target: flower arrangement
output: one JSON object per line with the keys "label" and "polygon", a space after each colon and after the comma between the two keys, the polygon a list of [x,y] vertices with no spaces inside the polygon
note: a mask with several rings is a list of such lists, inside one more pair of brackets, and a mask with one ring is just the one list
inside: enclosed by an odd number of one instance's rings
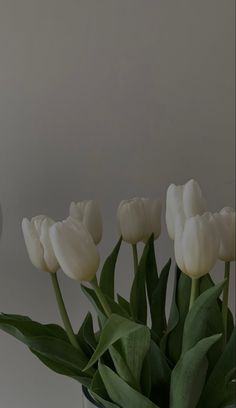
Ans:
{"label": "flower arrangement", "polygon": [[[101,261],[97,245],[102,239],[102,218],[96,202],[88,201],[70,204],[70,217],[61,222],[55,222],[47,216],[35,216],[31,221],[24,219],[22,223],[23,235],[30,260],[36,268],[47,272],[51,278],[64,328],[55,324],[41,324],[25,316],[0,314],[0,328],[24,343],[37,358],[53,371],[72,378],[82,384],[97,406],[107,408],[227,408],[236,407],[235,388],[236,375],[235,346],[236,331],[232,314],[228,307],[228,296],[231,262],[235,261],[235,210],[227,207],[216,213],[206,212],[206,202],[196,181],[191,180],[182,186],[171,185],[168,189],[166,203],[166,223],[169,236],[173,241],[176,262],[174,287],[170,314],[166,317],[166,298],[168,279],[171,267],[170,259],[159,273],[156,260],[155,241],[161,233],[161,202],[141,197],[123,201],[119,205],[117,216],[120,238],[114,249],[103,265],[98,279],[97,272]],[[59,285],[57,273],[60,268],[70,278],[87,284],[81,284],[82,290],[94,306],[98,319],[98,330],[94,329],[93,316],[88,312],[78,332],[72,328]],[[134,273],[129,300],[116,293],[114,282],[116,263],[123,240],[131,246],[134,260]],[[215,284],[209,273],[218,259],[222,260],[226,268],[223,283]]]}

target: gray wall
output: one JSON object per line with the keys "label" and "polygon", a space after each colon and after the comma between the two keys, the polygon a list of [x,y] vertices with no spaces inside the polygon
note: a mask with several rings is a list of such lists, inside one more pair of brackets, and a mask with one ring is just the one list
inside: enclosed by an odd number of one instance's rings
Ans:
{"label": "gray wall", "polygon": [[[182,183],[193,177],[199,180],[212,211],[227,205],[234,206],[234,0],[208,0],[22,0],[0,0],[0,198],[4,213],[4,227],[0,250],[0,311],[25,314],[44,322],[60,321],[58,316],[48,275],[35,270],[28,260],[22,239],[20,225],[22,217],[45,213],[57,219],[66,217],[70,201],[91,198],[98,199],[104,215],[104,238],[100,246],[102,257],[110,250],[117,238],[115,222],[116,207],[121,199],[136,195],[157,196],[164,201],[166,188],[171,182]],[[0,332],[0,406],[4,408],[49,408],[80,407],[80,388],[77,383],[52,373],[39,362],[19,342]],[[81,294],[79,286],[61,274],[60,280],[65,298],[74,326],[78,328],[89,304]],[[131,276],[128,271],[131,260],[128,248],[124,245],[118,267],[118,289],[127,295]],[[163,233],[158,243],[158,258],[160,266],[173,252],[172,243],[167,238],[163,220]],[[222,278],[222,264],[211,275],[218,280]],[[233,308],[233,281],[230,301]]]}

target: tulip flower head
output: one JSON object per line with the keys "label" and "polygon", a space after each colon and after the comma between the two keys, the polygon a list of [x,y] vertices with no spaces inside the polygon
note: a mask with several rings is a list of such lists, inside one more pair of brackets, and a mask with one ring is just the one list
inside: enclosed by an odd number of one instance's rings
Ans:
{"label": "tulip flower head", "polygon": [[235,209],[228,207],[224,207],[219,213],[215,213],[214,215],[216,219],[220,237],[219,259],[225,262],[235,261]]}
{"label": "tulip flower head", "polygon": [[80,222],[69,216],[65,221],[55,223],[50,230],[50,236],[54,252],[61,268],[66,275],[74,280],[85,281],[89,281],[93,280],[99,267],[100,257],[96,246],[90,234],[84,225]]}
{"label": "tulip flower head", "polygon": [[71,217],[80,222],[85,226],[91,235],[93,239],[95,244],[97,244],[101,241],[102,235],[102,218],[99,206],[95,201],[91,200],[79,202],[76,203],[74,202],[71,203],[69,212]]}
{"label": "tulip flower head", "polygon": [[55,223],[52,219],[44,215],[40,215],[31,219],[31,222],[26,218],[23,219],[22,224],[22,229],[25,242],[28,254],[31,261],[34,266],[39,269],[43,271],[54,273],[58,270],[59,266],[52,247],[49,235],[49,228]]}
{"label": "tulip flower head", "polygon": [[206,213],[201,216],[197,215],[184,220],[177,216],[175,231],[175,236],[174,245],[176,262],[182,272],[193,278],[198,278],[210,272],[210,271],[214,266],[218,258],[220,242],[218,231],[215,219],[210,213]]}
{"label": "tulip flower head", "polygon": [[138,197],[127,200],[123,200],[120,204],[117,211],[118,228],[119,232],[123,239],[125,241],[133,245],[137,244],[138,242],[142,241],[146,242],[151,235],[154,234],[154,239],[158,238],[161,232],[161,204],[159,200],[154,200],[147,198],[136,198]]}
{"label": "tulip flower head", "polygon": [[145,227],[143,241],[145,242],[149,239],[152,234],[154,234],[154,239],[156,239],[160,236],[161,230],[161,210],[162,208],[160,200],[155,199],[143,198],[142,198],[145,214]]}
{"label": "tulip flower head", "polygon": [[199,185],[194,179],[188,181],[185,185],[181,185],[177,186],[173,184],[170,185],[167,191],[166,204],[166,221],[169,237],[173,240],[175,236],[175,229],[176,221],[177,217],[184,218],[186,219],[195,215],[201,215],[206,212],[206,202],[204,198]]}

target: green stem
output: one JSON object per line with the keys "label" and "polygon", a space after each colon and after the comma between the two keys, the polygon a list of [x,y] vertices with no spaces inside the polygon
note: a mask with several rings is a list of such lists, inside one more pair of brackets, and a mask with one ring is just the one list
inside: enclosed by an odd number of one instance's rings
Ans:
{"label": "green stem", "polygon": [[77,349],[81,350],[74,333],[69,318],[64,302],[61,291],[59,285],[56,273],[50,273],[54,290],[61,317],[66,331],[69,339],[72,345]]}
{"label": "green stem", "polygon": [[192,278],[191,293],[190,297],[189,310],[190,310],[198,296],[199,296],[199,287],[200,279]]}
{"label": "green stem", "polygon": [[138,259],[137,244],[132,244],[133,253],[134,269],[134,274],[136,274],[138,270]]}
{"label": "green stem", "polygon": [[225,262],[225,272],[224,277],[226,281],[223,292],[223,293],[222,314],[224,330],[224,341],[226,345],[227,339],[227,329],[228,311],[228,304],[229,286],[230,268],[230,262]]}
{"label": "green stem", "polygon": [[106,299],[97,282],[96,276],[90,283],[94,290],[102,306],[107,317],[109,317],[112,313],[112,312],[108,303]]}

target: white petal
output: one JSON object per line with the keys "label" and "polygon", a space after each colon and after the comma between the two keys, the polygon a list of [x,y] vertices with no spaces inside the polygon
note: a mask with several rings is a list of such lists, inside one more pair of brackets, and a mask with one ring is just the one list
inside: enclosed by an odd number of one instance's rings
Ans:
{"label": "white petal", "polygon": [[33,222],[31,222],[26,218],[24,218],[22,222],[22,229],[25,242],[28,254],[31,261],[35,267],[41,270],[46,271],[47,269],[43,256],[43,248],[40,242],[38,233],[35,227]]}
{"label": "white petal", "polygon": [[54,252],[59,263],[62,269],[66,275],[73,279],[83,281],[91,281],[94,277],[97,271],[99,264],[99,254],[95,245],[90,235],[86,229],[82,224],[71,219],[69,219],[61,223],[54,224],[50,229],[50,236]]}
{"label": "white petal", "polygon": [[173,240],[175,236],[175,227],[176,217],[180,215],[181,217],[183,214],[183,186],[177,186],[173,184],[171,184],[168,189],[167,191],[166,204],[166,221],[167,229],[169,237]]}
{"label": "white petal", "polygon": [[119,225],[119,229],[121,233],[123,240],[131,244],[135,244],[143,240],[145,232],[145,212],[143,203],[141,198],[135,198],[130,200],[125,200],[121,202],[118,208],[117,214],[117,218]]}
{"label": "white petal", "polygon": [[52,272],[50,273],[55,273],[59,269],[59,265],[55,256],[51,242],[49,234],[49,229],[55,222],[51,219],[47,217],[42,221],[41,228],[40,241],[43,247],[44,253],[44,259],[47,266],[48,271]]}
{"label": "white petal", "polygon": [[190,180],[184,185],[183,194],[183,206],[185,215],[187,218],[198,214],[198,215],[202,215],[206,210],[206,202],[199,185],[195,180]]}

